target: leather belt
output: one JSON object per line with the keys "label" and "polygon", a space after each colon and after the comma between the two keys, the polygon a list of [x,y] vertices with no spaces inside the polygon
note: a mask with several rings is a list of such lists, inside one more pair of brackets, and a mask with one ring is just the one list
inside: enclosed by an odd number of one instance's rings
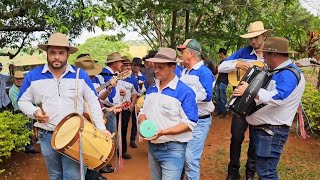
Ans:
{"label": "leather belt", "polygon": [[199,116],[198,119],[205,119],[210,117],[210,114],[207,115]]}
{"label": "leather belt", "polygon": [[253,126],[255,127],[270,128],[285,129],[289,128],[289,126],[285,125],[276,125],[265,124],[261,125]]}
{"label": "leather belt", "polygon": [[39,132],[41,132],[47,134],[53,134],[54,131],[45,130],[40,128],[37,128]]}

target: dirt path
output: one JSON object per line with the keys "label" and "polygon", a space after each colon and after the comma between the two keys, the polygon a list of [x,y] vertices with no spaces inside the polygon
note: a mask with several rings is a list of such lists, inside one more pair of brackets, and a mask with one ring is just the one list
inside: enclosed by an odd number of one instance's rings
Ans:
{"label": "dirt path", "polygon": [[[319,167],[320,155],[320,141],[317,139],[311,138],[304,140],[297,138],[295,134],[291,133],[283,155],[279,165],[279,177],[285,177],[280,179],[313,179],[316,177],[320,177]],[[207,139],[201,162],[201,179],[206,180],[215,180],[225,179],[227,172],[227,167],[229,155],[230,133],[230,127],[231,117],[230,115],[223,119],[215,118],[214,122]],[[4,173],[0,175],[0,179],[17,180],[15,179],[26,180],[30,180],[39,179],[44,180],[49,179],[47,173],[44,161],[41,154],[35,155],[27,155],[23,153],[14,153],[11,158],[0,165],[0,169],[6,168],[7,169]],[[147,146],[146,142],[138,143],[139,148],[133,149],[129,147],[128,152],[134,157],[130,160],[123,160],[123,168],[112,174],[105,174],[109,180],[127,180],[131,179],[140,180],[149,180],[150,176],[147,157]],[[247,135],[243,145],[243,150],[241,160],[241,172],[243,176],[246,155],[245,155],[248,145],[248,137]],[[112,164],[115,165],[114,159]]]}

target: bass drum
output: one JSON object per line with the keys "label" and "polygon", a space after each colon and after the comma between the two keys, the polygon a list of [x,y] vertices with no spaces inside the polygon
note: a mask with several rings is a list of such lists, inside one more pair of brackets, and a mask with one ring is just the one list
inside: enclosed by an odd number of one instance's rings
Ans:
{"label": "bass drum", "polygon": [[97,170],[103,168],[111,159],[114,153],[115,149],[115,145],[113,140],[111,136],[106,136],[92,125],[91,123],[82,116],[77,113],[71,113],[62,119],[60,123],[57,126],[54,132],[51,140],[51,144],[54,149],[59,152],[79,162],[81,157],[79,156],[80,150],[80,132],[82,135],[82,143],[83,159],[84,163],[88,168]]}

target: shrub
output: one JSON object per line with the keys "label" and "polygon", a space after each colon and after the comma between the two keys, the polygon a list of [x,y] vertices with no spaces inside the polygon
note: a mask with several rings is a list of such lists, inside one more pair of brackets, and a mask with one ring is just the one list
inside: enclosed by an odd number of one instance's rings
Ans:
{"label": "shrub", "polygon": [[320,94],[318,90],[309,82],[306,83],[306,84],[304,93],[302,99],[302,103],[305,111],[310,121],[310,124],[312,128],[316,130],[320,130]]}
{"label": "shrub", "polygon": [[29,122],[29,118],[22,114],[13,114],[9,111],[5,111],[1,113],[0,114],[0,162],[2,162],[2,158],[6,158],[10,157],[12,149],[13,150],[17,151],[22,150],[24,150],[25,146],[29,143],[29,136],[33,133],[25,125]]}

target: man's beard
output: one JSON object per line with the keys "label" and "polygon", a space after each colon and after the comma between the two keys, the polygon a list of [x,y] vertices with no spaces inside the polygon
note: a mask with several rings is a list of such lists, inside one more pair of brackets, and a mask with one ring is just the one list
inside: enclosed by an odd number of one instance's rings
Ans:
{"label": "man's beard", "polygon": [[[47,61],[50,68],[51,67],[53,69],[61,69],[66,66],[67,62],[68,61],[63,62],[62,61],[60,66],[54,66],[55,60],[54,62],[50,62],[47,57]],[[59,60],[58,62],[60,62]]]}

